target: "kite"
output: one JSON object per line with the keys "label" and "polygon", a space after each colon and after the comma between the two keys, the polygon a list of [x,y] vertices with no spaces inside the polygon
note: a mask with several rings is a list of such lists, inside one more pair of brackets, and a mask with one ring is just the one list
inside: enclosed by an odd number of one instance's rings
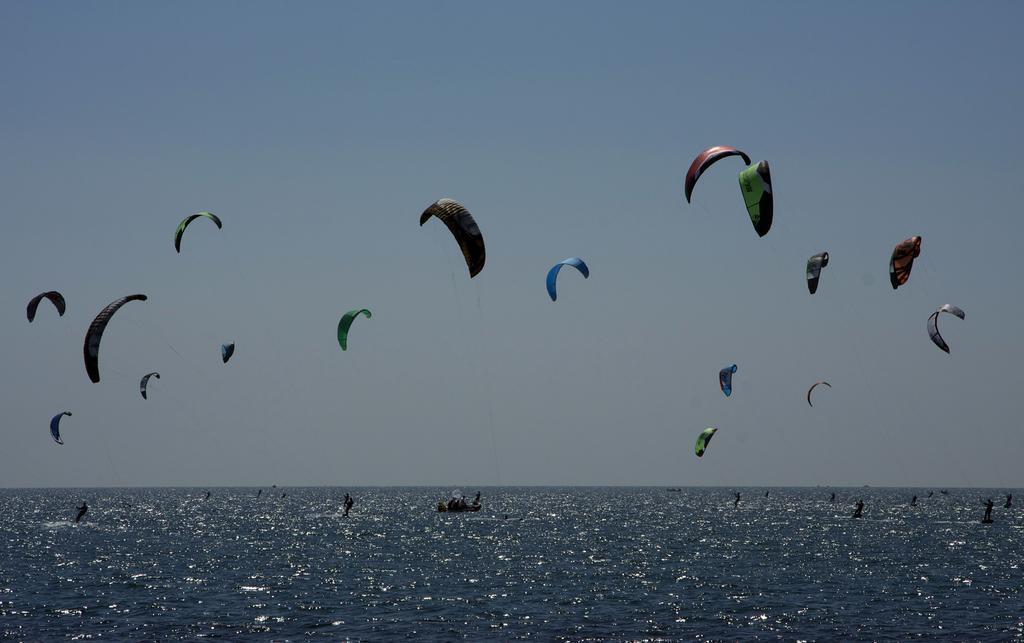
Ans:
{"label": "kite", "polygon": [[337,330],[338,343],[343,351],[347,350],[347,338],[349,330],[353,322],[358,315],[362,314],[368,319],[372,318],[372,313],[367,309],[356,309],[348,312],[343,315],[339,322]]}
{"label": "kite", "polygon": [[817,289],[822,268],[827,267],[829,260],[829,255],[827,251],[814,255],[807,260],[806,270],[807,286],[810,294],[814,294]]}
{"label": "kite", "polygon": [[823,384],[831,388],[831,384],[826,381],[818,381],[810,387],[807,393],[807,401],[809,405],[813,407],[813,405],[811,402],[811,392],[818,386]]}
{"label": "kite", "polygon": [[85,367],[91,381],[97,383],[101,380],[98,368],[98,357],[101,340],[105,329],[113,314],[117,312],[123,305],[131,301],[147,301],[147,296],[143,294],[136,294],[117,299],[103,308],[90,325],[85,337],[83,348]]}
{"label": "kite", "polygon": [[216,215],[210,212],[203,211],[190,215],[183,219],[176,230],[175,234],[174,243],[176,251],[180,254],[181,239],[186,228],[196,219],[200,217],[208,218],[216,225],[218,229],[222,229],[222,222]]}
{"label": "kite", "polygon": [[72,412],[66,411],[56,415],[51,419],[50,426],[50,433],[56,443],[62,445],[64,444],[61,438],[59,430],[60,422],[63,416],[71,416]]}
{"label": "kite", "polygon": [[894,290],[907,283],[912,269],[914,259],[920,255],[922,238],[919,236],[915,236],[906,239],[895,246],[890,261],[890,281]]}
{"label": "kite", "polygon": [[773,220],[773,199],[770,169],[767,161],[763,160],[756,165],[751,165],[739,174],[739,182],[749,216],[757,234],[761,237],[765,236],[770,230]]}
{"label": "kite", "polygon": [[958,307],[946,303],[928,317],[928,332],[931,339],[939,348],[948,354],[950,350],[948,345],[942,337],[938,329],[938,319],[940,314],[944,312],[955,316],[965,321],[965,312]]}
{"label": "kite", "polygon": [[58,291],[47,291],[32,298],[29,302],[27,308],[27,318],[30,323],[34,321],[39,303],[45,298],[52,302],[57,311],[59,316],[63,316],[66,310],[66,303],[64,297]]}
{"label": "kite", "polygon": [[589,277],[590,272],[588,267],[584,261],[577,257],[572,257],[559,262],[548,271],[546,280],[547,290],[552,301],[556,301],[557,297],[556,288],[556,281],[562,266],[567,265],[574,267],[582,274],[585,279]]}
{"label": "kite", "polygon": [[710,427],[707,428],[698,436],[695,447],[695,453],[697,457],[702,457],[711,439],[718,429],[716,428]]}
{"label": "kite", "polygon": [[737,364],[731,364],[733,365],[721,369],[719,375],[719,381],[721,390],[727,397],[731,396],[732,388],[732,375],[737,372]]}
{"label": "kite", "polygon": [[471,278],[476,276],[483,269],[486,257],[484,240],[476,221],[467,209],[459,203],[449,198],[442,198],[427,208],[422,214],[420,220],[421,226],[433,216],[443,221],[457,241],[464,256]]}
{"label": "kite", "polygon": [[143,398],[143,399],[147,399],[147,391],[148,383],[151,377],[154,376],[158,379],[160,379],[160,376],[158,372],[152,372],[143,376],[140,382],[140,392]]}
{"label": "kite", "polygon": [[703,151],[695,158],[686,174],[684,188],[687,202],[691,202],[691,195],[697,181],[706,169],[719,160],[732,156],[740,156],[745,165],[751,165],[751,160],[747,154],[736,148],[728,146],[713,146]]}

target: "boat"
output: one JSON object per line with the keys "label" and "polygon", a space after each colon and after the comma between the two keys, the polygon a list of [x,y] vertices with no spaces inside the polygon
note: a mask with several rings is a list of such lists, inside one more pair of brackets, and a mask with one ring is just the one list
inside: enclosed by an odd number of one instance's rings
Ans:
{"label": "boat", "polygon": [[463,507],[455,507],[449,508],[446,503],[442,501],[437,504],[437,512],[476,512],[481,510],[482,506],[481,504],[470,504]]}

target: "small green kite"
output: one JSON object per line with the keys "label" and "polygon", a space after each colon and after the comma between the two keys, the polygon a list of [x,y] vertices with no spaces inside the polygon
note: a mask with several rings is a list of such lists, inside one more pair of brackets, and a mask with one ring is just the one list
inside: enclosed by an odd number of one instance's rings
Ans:
{"label": "small green kite", "polygon": [[176,251],[180,253],[181,240],[185,230],[194,219],[201,217],[209,218],[219,229],[222,229],[222,222],[216,215],[211,212],[204,211],[192,214],[183,219],[176,230],[174,242]]}
{"label": "small green kite", "polygon": [[337,331],[338,341],[342,350],[347,350],[347,338],[349,330],[353,322],[358,315],[362,314],[368,319],[372,318],[372,313],[367,309],[355,309],[344,314],[339,322]]}
{"label": "small green kite", "polygon": [[713,427],[707,428],[698,436],[695,447],[695,453],[697,457],[702,457],[711,439],[718,429]]}

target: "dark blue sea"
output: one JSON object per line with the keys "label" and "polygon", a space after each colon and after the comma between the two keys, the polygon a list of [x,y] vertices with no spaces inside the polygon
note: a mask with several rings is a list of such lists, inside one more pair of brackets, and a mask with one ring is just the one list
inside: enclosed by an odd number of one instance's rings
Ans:
{"label": "dark blue sea", "polygon": [[[908,639],[1003,640],[1024,638],[1024,511],[1003,508],[1005,490],[950,490],[948,495],[917,489],[770,489],[740,489],[743,501],[734,509],[732,488],[483,488],[483,512],[439,515],[435,504],[452,490],[436,488],[266,488],[258,499],[256,489],[213,489],[208,501],[202,489],[0,490],[0,635],[11,640],[101,639],[350,640],[766,640],[904,640]],[[980,525],[983,498],[996,500],[993,525]],[[84,499],[91,508],[80,526],[71,522],[75,508]],[[351,491],[357,501],[349,517],[342,517],[343,492]],[[863,519],[850,519],[858,498],[866,502]],[[908,506],[916,492],[920,506]]]}

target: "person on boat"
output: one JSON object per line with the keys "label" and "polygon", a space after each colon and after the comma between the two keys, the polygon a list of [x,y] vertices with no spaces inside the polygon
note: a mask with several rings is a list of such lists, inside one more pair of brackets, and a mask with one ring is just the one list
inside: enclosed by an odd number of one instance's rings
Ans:
{"label": "person on boat", "polygon": [[834,503],[835,501],[835,492],[832,492],[830,498],[830,502]]}
{"label": "person on boat", "polygon": [[862,518],[862,512],[864,505],[863,500],[858,500],[857,505],[852,517],[855,518]]}
{"label": "person on boat", "polygon": [[1012,494],[1007,494],[1006,496],[1006,500],[1004,504],[1004,508],[1011,508],[1012,502]]}
{"label": "person on boat", "polygon": [[74,521],[77,525],[80,521],[84,516],[88,510],[87,502],[83,501],[82,505],[76,509],[76,513]]}
{"label": "person on boat", "polygon": [[738,507],[738,505],[741,499],[741,494],[738,492],[735,493],[734,508]]}
{"label": "person on boat", "polygon": [[992,512],[994,504],[991,498],[989,498],[986,503],[986,508],[984,516],[983,521],[988,522],[992,522]]}
{"label": "person on boat", "polygon": [[473,505],[478,506],[480,505],[481,496],[481,492],[478,491],[476,494],[475,499],[474,497]]}
{"label": "person on boat", "polygon": [[911,503],[910,503],[912,507],[916,507],[917,505],[917,495],[913,495]]}

